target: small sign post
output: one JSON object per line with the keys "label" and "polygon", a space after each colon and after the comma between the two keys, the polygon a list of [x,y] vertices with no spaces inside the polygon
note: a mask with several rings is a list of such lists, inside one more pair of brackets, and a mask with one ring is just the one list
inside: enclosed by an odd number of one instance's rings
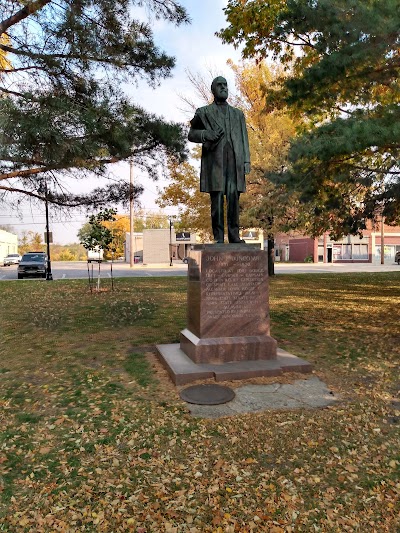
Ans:
{"label": "small sign post", "polygon": [[[48,233],[46,232],[44,232],[44,243],[50,242],[48,243],[51,244],[53,243],[53,236],[52,232],[49,231]],[[49,237],[49,241],[47,241],[47,233]]]}

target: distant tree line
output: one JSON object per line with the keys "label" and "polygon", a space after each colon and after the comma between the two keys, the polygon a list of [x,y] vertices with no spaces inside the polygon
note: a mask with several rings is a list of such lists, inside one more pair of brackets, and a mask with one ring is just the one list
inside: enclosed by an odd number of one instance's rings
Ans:
{"label": "distant tree line", "polygon": [[[104,250],[104,259],[111,259],[112,253],[114,258],[124,256],[125,248],[126,233],[130,231],[130,217],[127,215],[115,214],[114,219],[110,221],[104,221],[100,223],[112,233],[112,248]],[[134,216],[134,232],[141,233],[145,229],[160,229],[169,227],[168,217],[161,212],[157,213],[147,214],[142,210]],[[87,241],[88,236],[92,233],[92,227],[90,222],[86,222],[78,232],[78,237],[80,242]]]}
{"label": "distant tree line", "polygon": [[[78,243],[65,244],[67,245],[55,244],[51,244],[51,259],[54,261],[77,261],[86,260],[86,251],[82,245]],[[30,251],[46,251],[46,245],[43,241],[43,237],[41,233],[30,231],[24,231],[18,240],[18,250],[21,255]]]}
{"label": "distant tree line", "polygon": [[[128,215],[116,214],[114,220],[110,222],[103,222],[105,228],[109,229],[112,233],[114,258],[124,256],[126,234],[130,229],[130,219]],[[82,244],[76,242],[63,245],[59,244],[51,244],[51,257],[52,261],[85,261],[87,257],[87,251]],[[140,210],[134,218],[134,232],[142,233],[144,229],[160,229],[169,227],[169,223],[168,216],[161,212],[148,214],[144,210]],[[18,239],[18,250],[21,255],[30,251],[46,251],[47,246],[41,233],[30,230],[22,232]],[[90,229],[90,225],[87,221],[78,232],[78,239],[82,242]],[[16,234],[18,232],[10,225],[0,225],[0,229]],[[111,255],[106,250],[104,255],[105,259],[110,259]]]}

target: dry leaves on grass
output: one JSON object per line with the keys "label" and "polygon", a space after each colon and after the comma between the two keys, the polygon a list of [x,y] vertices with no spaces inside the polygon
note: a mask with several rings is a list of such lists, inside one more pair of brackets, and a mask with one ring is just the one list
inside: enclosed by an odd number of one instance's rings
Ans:
{"label": "dry leaves on grass", "polygon": [[[76,376],[68,383],[68,373],[53,376],[53,384],[21,386],[18,394],[3,403],[5,415],[1,421],[7,437],[2,444],[3,513],[1,520],[12,530],[45,532],[50,531],[211,531],[233,532],[268,531],[308,531],[312,529],[350,531],[396,531],[400,496],[398,444],[398,428],[389,421],[393,413],[379,400],[358,405],[339,406],[319,411],[252,414],[213,421],[190,419],[184,405],[159,403],[157,398],[142,400],[138,389],[128,392],[124,387],[112,386],[105,373],[93,370],[80,375],[81,382],[77,388]],[[14,423],[22,405],[27,419],[19,424]],[[53,409],[52,416],[44,416],[48,407]]]}
{"label": "dry leaves on grass", "polygon": [[[156,299],[158,307],[152,320],[118,328],[100,327],[93,319],[99,311],[95,299],[78,299],[83,287],[75,282],[61,295],[56,284],[31,284],[34,296],[40,301],[47,286],[50,313],[56,316],[62,302],[68,302],[69,313],[54,331],[28,324],[18,310],[19,295],[2,292],[9,310],[0,341],[6,354],[2,360],[0,420],[0,530],[28,532],[79,531],[159,533],[164,532],[298,532],[323,531],[391,533],[400,530],[400,430],[398,344],[392,342],[396,334],[391,305],[398,294],[398,280],[391,276],[312,277],[284,276],[271,282],[272,317],[280,313],[280,320],[272,324],[279,341],[298,355],[308,355],[329,386],[333,383],[347,401],[324,410],[266,412],[213,420],[192,419],[166,377],[142,389],[132,374],[123,373],[128,355],[135,352],[129,345],[148,344],[179,334],[180,324],[184,322],[184,285],[176,281],[148,280],[121,282],[129,294],[139,291],[142,302]],[[364,328],[372,314],[378,318],[373,328]],[[373,294],[380,295],[373,307]],[[16,325],[21,335],[15,337]]]}

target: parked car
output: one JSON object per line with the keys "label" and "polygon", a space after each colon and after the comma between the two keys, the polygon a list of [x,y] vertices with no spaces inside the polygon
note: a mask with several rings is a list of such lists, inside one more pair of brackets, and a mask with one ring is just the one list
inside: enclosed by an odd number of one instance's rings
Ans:
{"label": "parked car", "polygon": [[21,279],[25,277],[39,277],[46,278],[47,269],[48,263],[47,255],[43,252],[29,252],[23,255],[17,269],[18,279]]}
{"label": "parked car", "polygon": [[396,252],[395,259],[395,263],[396,261],[399,266],[400,264],[400,251]]}
{"label": "parked car", "polygon": [[14,254],[9,254],[4,258],[3,262],[4,266],[8,266],[14,264],[18,264],[21,260],[22,259],[21,255],[13,253]]}

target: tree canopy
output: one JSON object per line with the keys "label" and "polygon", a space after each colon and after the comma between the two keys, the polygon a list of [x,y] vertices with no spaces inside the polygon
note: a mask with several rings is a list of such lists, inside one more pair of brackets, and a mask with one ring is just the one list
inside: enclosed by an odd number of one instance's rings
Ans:
{"label": "tree canopy", "polygon": [[266,2],[259,0],[229,0],[225,12],[229,26],[218,33],[224,42],[244,45],[243,56],[260,59],[268,57],[279,61],[291,72],[281,80],[281,86],[267,92],[266,108],[281,108],[288,105],[294,114],[305,117],[302,127],[292,142],[289,152],[289,163],[275,177],[301,192],[302,199],[314,202],[314,223],[309,232],[318,234],[329,228],[334,234],[356,233],[365,227],[367,219],[374,219],[378,214],[385,216],[388,223],[400,223],[400,170],[399,166],[400,138],[399,76],[400,64],[399,42],[400,14],[400,0],[273,0]]}
{"label": "tree canopy", "polygon": [[19,241],[18,250],[21,255],[27,252],[32,251],[45,251],[46,246],[43,241],[40,233],[32,231],[23,231],[21,236],[19,237]]}
{"label": "tree canopy", "polygon": [[[124,255],[126,237],[126,233],[130,231],[130,219],[129,215],[123,214],[117,214],[115,210],[111,209],[104,209],[99,211],[96,215],[91,215],[78,231],[79,243],[90,243],[93,235],[93,220],[98,225],[103,227],[112,234],[112,249],[104,248],[104,257],[107,259],[111,258],[111,251],[116,258]],[[168,216],[161,212],[147,213],[141,209],[135,213],[134,220],[134,232],[143,232],[144,229],[154,229],[169,228]],[[104,213],[111,214],[110,218],[104,217]]]}
{"label": "tree canopy", "polygon": [[236,93],[231,103],[244,111],[248,130],[251,158],[251,171],[247,178],[247,192],[241,200],[241,225],[248,228],[255,227],[263,229],[266,235],[271,237],[277,233],[289,230],[298,219],[297,212],[297,198],[293,195],[288,194],[286,187],[272,183],[268,178],[271,173],[276,172],[286,165],[290,139],[295,135],[295,121],[290,117],[285,109],[265,109],[265,91],[273,88],[280,73],[279,69],[269,67],[266,62],[262,61],[257,64],[253,62],[246,62],[240,65],[229,63],[235,74]]}
{"label": "tree canopy", "polygon": [[169,174],[171,181],[169,185],[160,193],[157,203],[162,209],[168,206],[178,207],[178,214],[176,222],[174,222],[175,230],[180,231],[189,230],[195,232],[206,242],[212,240],[212,233],[210,211],[210,204],[209,195],[200,191],[200,181],[198,169],[188,162],[179,163],[173,158],[168,162]]}
{"label": "tree canopy", "polygon": [[184,127],[180,124],[167,122],[136,105],[122,91],[122,83],[134,84],[142,78],[152,87],[170,75],[175,61],[156,46],[149,23],[143,21],[142,13],[145,8],[154,17],[178,25],[189,21],[186,10],[173,0],[0,0],[0,193],[18,193],[42,200],[44,196],[40,184],[45,178],[48,186],[47,200],[56,204],[73,206],[89,204],[99,206],[129,198],[129,187],[122,181],[115,181],[104,189],[98,189],[87,195],[71,193],[62,187],[62,178],[66,176],[82,179],[91,174],[105,175],[108,164],[134,157],[136,164],[145,168],[156,178],[156,166],[167,154],[182,158],[186,156]]}

